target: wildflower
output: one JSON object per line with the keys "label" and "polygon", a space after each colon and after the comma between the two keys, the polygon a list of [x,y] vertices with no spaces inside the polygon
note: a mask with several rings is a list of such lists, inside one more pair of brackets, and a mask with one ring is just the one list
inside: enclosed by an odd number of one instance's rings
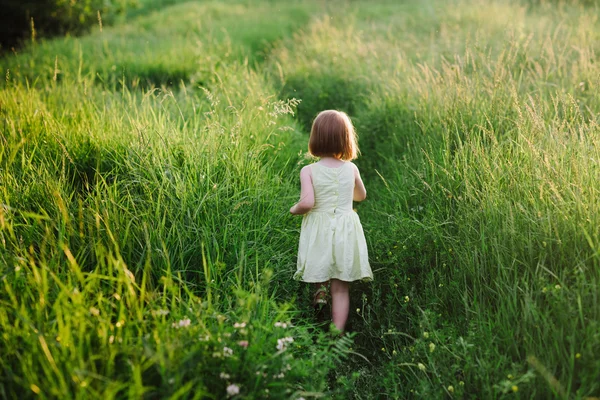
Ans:
{"label": "wildflower", "polygon": [[395,350],[393,350],[392,354],[395,355],[397,354],[397,351]]}
{"label": "wildflower", "polygon": [[423,337],[425,338],[429,338],[429,333],[427,332],[423,332]]}
{"label": "wildflower", "polygon": [[460,381],[459,384],[459,386],[464,386],[465,382],[464,384],[464,381]]}
{"label": "wildflower", "polygon": [[430,353],[433,353],[436,347],[437,346],[433,343],[429,343],[429,349]]}
{"label": "wildflower", "polygon": [[516,392],[514,393],[518,392],[518,387],[517,385],[513,385],[511,388],[513,392]]}
{"label": "wildflower", "polygon": [[184,328],[190,326],[191,322],[192,321],[188,318],[185,318],[181,320],[172,324],[172,326],[178,329],[180,328]]}
{"label": "wildflower", "polygon": [[381,348],[381,351],[385,352],[387,350],[385,348]]}
{"label": "wildflower", "polygon": [[283,328],[284,329],[288,327],[288,326],[289,325],[284,322],[275,322],[274,326],[277,327]]}
{"label": "wildflower", "polygon": [[548,289],[545,287],[542,289],[543,294],[544,293],[546,293]]}
{"label": "wildflower", "polygon": [[247,348],[249,344],[250,343],[246,340],[243,340],[238,342],[238,345],[244,348]]}
{"label": "wildflower", "polygon": [[508,374],[507,377],[510,381],[511,380],[515,377],[511,374]]}
{"label": "wildflower", "polygon": [[283,337],[285,338],[278,339],[276,348],[281,351],[284,351],[286,348],[287,350],[287,344],[291,343],[294,341],[293,337]]}
{"label": "wildflower", "polygon": [[239,394],[240,390],[239,386],[235,384],[229,384],[231,385],[227,386],[226,391],[228,396],[234,396],[238,394]]}
{"label": "wildflower", "polygon": [[454,391],[454,387],[451,385],[447,387],[447,389],[449,393],[453,393]]}
{"label": "wildflower", "polygon": [[91,307],[89,310],[90,314],[92,314],[94,316],[99,316],[100,312],[100,310],[95,307]]}
{"label": "wildflower", "polygon": [[404,302],[406,303],[410,301],[410,300],[409,296],[405,296],[404,298]]}
{"label": "wildflower", "polygon": [[577,359],[581,358],[581,354],[580,353],[576,353],[575,358]]}
{"label": "wildflower", "polygon": [[224,347],[223,350],[223,354],[225,357],[229,357],[233,355],[233,351],[232,349],[228,347]]}
{"label": "wildflower", "polygon": [[426,372],[426,366],[424,364],[420,363],[418,363],[417,366],[419,369],[420,370],[424,372],[425,370]]}
{"label": "wildflower", "polygon": [[360,308],[357,308],[356,311],[358,313],[360,313]]}
{"label": "wildflower", "polygon": [[226,373],[222,372],[220,374],[220,378],[226,380],[230,379],[230,375]]}
{"label": "wildflower", "polygon": [[165,316],[169,314],[169,311],[164,309],[159,309],[157,310],[153,310],[152,313],[155,316]]}
{"label": "wildflower", "polygon": [[560,290],[561,288],[562,287],[558,284],[556,284],[555,287],[556,290]]}
{"label": "wildflower", "polygon": [[201,336],[199,337],[199,341],[209,341],[210,338],[209,335],[204,335],[206,336]]}
{"label": "wildflower", "polygon": [[234,325],[234,328],[239,329],[244,328],[246,327],[246,323],[245,322],[237,323],[237,321]]}

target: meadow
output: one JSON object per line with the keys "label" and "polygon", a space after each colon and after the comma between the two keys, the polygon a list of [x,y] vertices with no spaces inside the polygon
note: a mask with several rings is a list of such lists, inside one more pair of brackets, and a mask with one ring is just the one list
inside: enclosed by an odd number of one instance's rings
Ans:
{"label": "meadow", "polygon": [[[1,57],[0,101],[0,398],[349,399],[463,398],[494,399],[592,399],[600,397],[600,10],[595,1],[426,0],[422,1],[282,1],[268,0],[190,1],[140,0],[140,7],[84,36],[35,41]],[[310,287],[292,280],[301,220],[287,212],[299,197],[299,169],[312,161],[306,152],[311,121],[320,110],[333,108],[348,112],[358,131],[361,155],[356,161],[368,191],[367,201],[356,205],[366,234],[375,282],[352,284],[349,333],[341,338],[313,316]]]}

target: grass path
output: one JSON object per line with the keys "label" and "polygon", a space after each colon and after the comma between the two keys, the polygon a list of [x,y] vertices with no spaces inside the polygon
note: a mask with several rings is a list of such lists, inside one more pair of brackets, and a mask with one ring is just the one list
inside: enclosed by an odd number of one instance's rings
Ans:
{"label": "grass path", "polygon": [[[528,5],[501,1],[448,1],[359,3],[187,2],[142,15],[84,37],[46,41],[0,61],[7,74],[0,95],[3,123],[0,156],[0,271],[4,291],[0,296],[1,356],[0,393],[9,399],[23,392],[44,397],[225,397],[237,388],[242,396],[284,398],[326,396],[342,398],[533,398],[598,396],[600,367],[594,355],[600,351],[598,293],[598,113],[597,24],[592,7]],[[308,288],[292,281],[300,220],[286,214],[297,195],[299,169],[304,165],[308,127],[315,113],[328,107],[346,110],[357,124],[363,155],[358,161],[369,191],[369,200],[357,207],[367,235],[375,283],[353,285],[350,323],[355,337],[340,341],[317,329],[308,310]]]}

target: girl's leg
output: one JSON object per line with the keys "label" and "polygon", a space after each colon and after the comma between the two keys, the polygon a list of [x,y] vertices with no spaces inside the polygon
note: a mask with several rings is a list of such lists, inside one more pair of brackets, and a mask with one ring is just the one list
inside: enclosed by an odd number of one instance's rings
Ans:
{"label": "girl's leg", "polygon": [[332,312],[333,322],[339,330],[343,331],[348,317],[349,309],[349,282],[341,281],[342,280],[332,279],[330,288],[332,299]]}

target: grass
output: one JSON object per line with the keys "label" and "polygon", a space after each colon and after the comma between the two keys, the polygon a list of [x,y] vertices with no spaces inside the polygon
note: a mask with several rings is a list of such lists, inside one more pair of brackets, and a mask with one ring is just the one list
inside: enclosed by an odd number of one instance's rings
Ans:
{"label": "grass", "polygon": [[[0,61],[6,77],[0,92],[0,255],[1,397],[121,397],[226,398],[236,384],[243,398],[308,398],[591,398],[600,396],[600,353],[598,166],[600,151],[596,5],[583,2],[515,2],[474,0],[321,4],[309,0],[292,4],[265,1],[181,3],[151,11],[130,12],[128,19],[84,37],[42,41]],[[367,237],[375,282],[352,286],[350,336],[341,340],[319,327],[310,314],[309,288],[292,280],[300,221],[286,214],[298,195],[297,173],[305,163],[307,132],[315,113],[326,108],[340,108],[350,113],[359,132],[362,155],[357,161],[369,191],[369,200],[358,207]]]}

